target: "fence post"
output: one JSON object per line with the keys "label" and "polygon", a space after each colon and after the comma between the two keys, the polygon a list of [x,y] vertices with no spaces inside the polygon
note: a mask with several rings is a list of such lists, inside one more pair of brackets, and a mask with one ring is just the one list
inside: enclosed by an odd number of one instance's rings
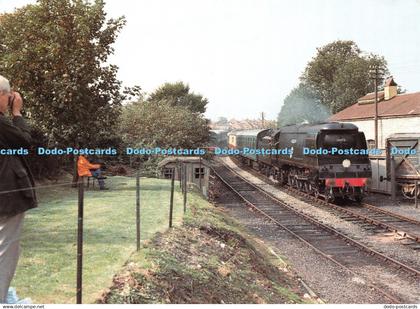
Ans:
{"label": "fence post", "polygon": [[79,177],[78,203],[78,223],[77,246],[77,281],[76,300],[77,304],[82,304],[82,282],[83,260],[83,232],[84,198],[84,181],[85,177]]}
{"label": "fence post", "polygon": [[202,168],[202,160],[201,155],[200,153],[199,162],[199,183],[200,191],[202,191],[202,181],[201,176],[202,176],[201,172]]}
{"label": "fence post", "polygon": [[418,180],[416,180],[415,183],[415,207],[417,210],[418,206],[418,192],[419,194],[418,189],[419,189],[418,186]]}
{"label": "fence post", "polygon": [[187,184],[187,171],[185,163],[183,166],[183,206],[184,214],[186,211],[187,193],[188,189]]}
{"label": "fence post", "polygon": [[177,169],[179,180],[179,185],[182,190],[182,166],[178,161]]}
{"label": "fence post", "polygon": [[175,169],[174,167],[172,171],[171,186],[170,204],[169,221],[169,228],[172,228],[173,214],[173,210],[174,192],[174,187],[175,173]]}
{"label": "fence post", "polygon": [[141,171],[137,170],[136,177],[136,231],[137,247],[137,251],[141,250],[140,249],[140,172]]}
{"label": "fence post", "polygon": [[391,191],[392,201],[395,201],[396,199],[396,176],[395,165],[395,161],[394,156],[391,156],[391,160],[390,164],[391,168]]}

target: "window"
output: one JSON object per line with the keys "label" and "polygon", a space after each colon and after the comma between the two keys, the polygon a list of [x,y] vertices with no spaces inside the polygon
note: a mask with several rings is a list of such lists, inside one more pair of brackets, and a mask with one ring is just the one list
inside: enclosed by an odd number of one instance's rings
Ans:
{"label": "window", "polygon": [[203,179],[205,174],[204,168],[203,167],[201,168],[195,168],[195,173],[194,171],[195,179],[201,179],[199,178]]}
{"label": "window", "polygon": [[375,147],[375,140],[371,139],[367,140],[367,143],[368,149],[374,149]]}
{"label": "window", "polygon": [[174,170],[173,168],[164,168],[163,171],[163,175],[165,179],[172,179],[172,175]]}

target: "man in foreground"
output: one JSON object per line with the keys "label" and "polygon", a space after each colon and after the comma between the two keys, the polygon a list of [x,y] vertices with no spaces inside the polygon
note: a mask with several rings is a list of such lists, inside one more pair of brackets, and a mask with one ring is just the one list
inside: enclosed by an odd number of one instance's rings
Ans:
{"label": "man in foreground", "polygon": [[[36,198],[34,188],[34,181],[28,165],[23,156],[0,156],[0,303],[6,303],[8,290],[16,269],[20,251],[19,240],[22,228],[25,211],[37,207]],[[30,130],[21,114],[23,103],[22,99],[19,93],[11,91],[9,81],[0,74],[0,148],[9,149],[29,148],[31,141]],[[11,116],[11,121],[6,115],[9,109]]]}

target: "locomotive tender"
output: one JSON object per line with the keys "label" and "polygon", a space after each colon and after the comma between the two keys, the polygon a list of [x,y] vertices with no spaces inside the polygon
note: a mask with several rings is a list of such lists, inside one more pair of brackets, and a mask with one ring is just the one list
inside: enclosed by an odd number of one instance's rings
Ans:
{"label": "locomotive tender", "polygon": [[[267,176],[271,176],[281,184],[285,184],[316,196],[322,195],[330,202],[341,199],[351,199],[358,202],[362,200],[368,179],[371,178],[371,169],[364,132],[359,132],[355,124],[330,122],[309,125],[307,124],[286,126],[278,129],[248,130],[229,133],[229,147],[238,150],[246,148],[253,149],[268,149],[275,150],[268,154],[242,153],[241,157],[243,162],[262,172]],[[293,151],[281,151],[290,148]]]}

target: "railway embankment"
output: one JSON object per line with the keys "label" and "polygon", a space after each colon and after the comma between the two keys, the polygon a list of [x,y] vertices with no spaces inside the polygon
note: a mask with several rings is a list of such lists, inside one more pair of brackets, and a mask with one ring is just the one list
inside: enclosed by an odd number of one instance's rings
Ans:
{"label": "railway embankment", "polygon": [[316,297],[294,273],[286,262],[272,250],[242,229],[239,224],[219,209],[206,201],[196,192],[189,196],[187,212],[182,225],[158,234],[144,244],[139,253],[133,254],[113,280],[113,284],[97,302],[101,303],[299,303],[319,301]]}

